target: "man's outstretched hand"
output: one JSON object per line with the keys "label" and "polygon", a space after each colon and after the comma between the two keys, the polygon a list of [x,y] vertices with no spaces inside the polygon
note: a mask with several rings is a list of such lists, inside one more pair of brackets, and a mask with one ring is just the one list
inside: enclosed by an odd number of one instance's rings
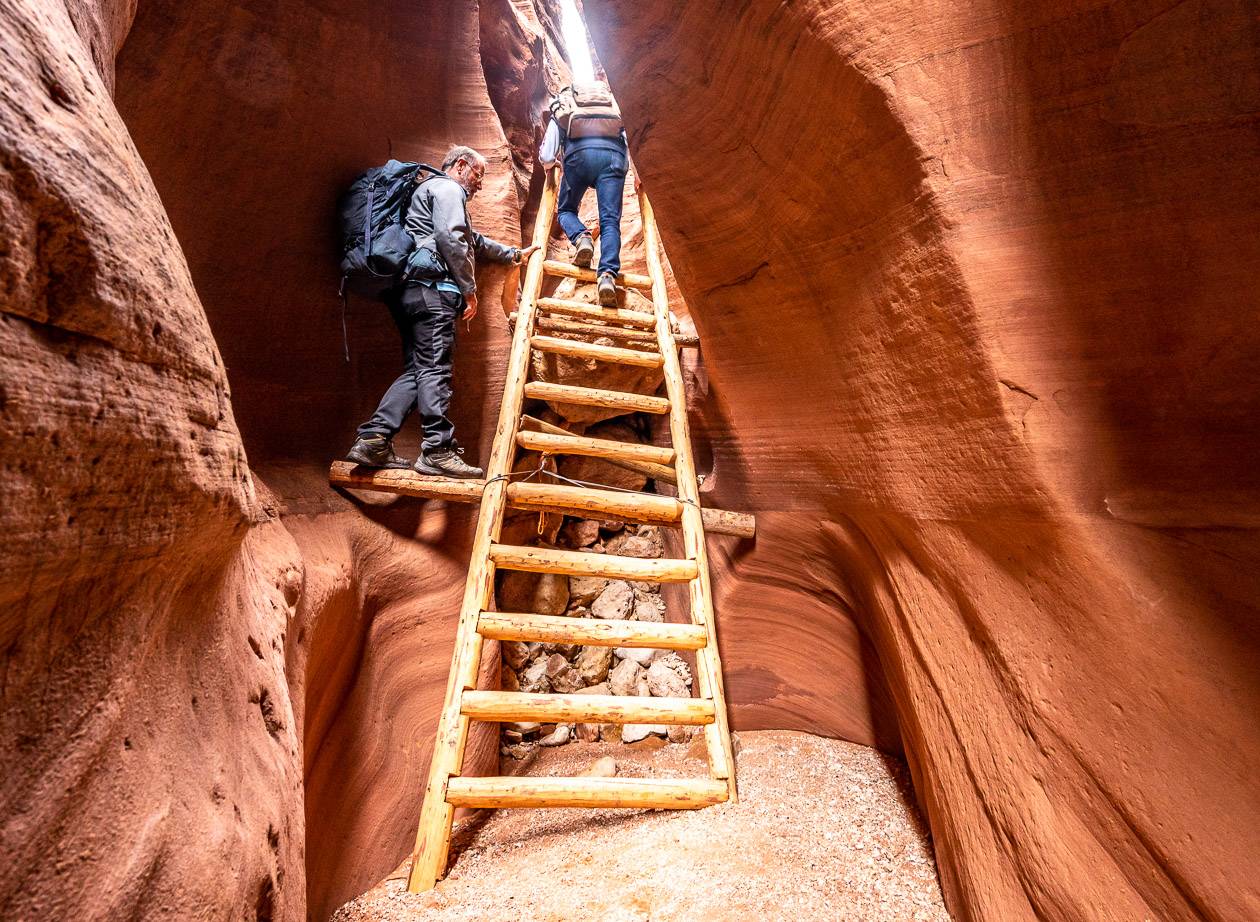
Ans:
{"label": "man's outstretched hand", "polygon": [[529,246],[520,248],[519,264],[523,265],[528,262],[529,259],[532,254],[539,249],[539,245],[532,244]]}

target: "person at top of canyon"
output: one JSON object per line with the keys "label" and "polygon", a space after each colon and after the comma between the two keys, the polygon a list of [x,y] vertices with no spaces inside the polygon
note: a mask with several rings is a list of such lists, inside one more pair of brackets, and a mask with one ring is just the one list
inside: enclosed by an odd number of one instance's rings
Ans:
{"label": "person at top of canyon", "polygon": [[359,427],[354,445],[346,455],[348,461],[374,468],[407,468],[410,463],[394,454],[392,440],[414,408],[418,409],[424,433],[422,451],[412,467],[420,474],[461,478],[482,477],[483,470],[465,462],[447,414],[452,396],[452,371],[457,319],[472,320],[478,309],[474,256],[500,263],[522,263],[537,247],[519,248],[490,239],[471,229],[466,202],[480,190],[486,168],[485,157],[467,146],[453,146],[446,155],[441,172],[419,181],[412,195],[404,224],[415,243],[400,285],[388,292],[384,300],[403,340],[404,372],[390,385],[370,419]]}
{"label": "person at top of canyon", "polygon": [[597,82],[564,89],[553,101],[550,108],[552,116],[539,153],[540,163],[549,168],[559,160],[563,162],[563,178],[557,204],[559,224],[576,248],[574,264],[589,269],[594,249],[591,234],[577,214],[587,189],[595,188],[599,215],[600,245],[597,285],[599,302],[608,308],[616,304],[616,276],[620,270],[620,227],[623,189],[628,167],[628,151],[625,133],[618,107],[606,83]]}

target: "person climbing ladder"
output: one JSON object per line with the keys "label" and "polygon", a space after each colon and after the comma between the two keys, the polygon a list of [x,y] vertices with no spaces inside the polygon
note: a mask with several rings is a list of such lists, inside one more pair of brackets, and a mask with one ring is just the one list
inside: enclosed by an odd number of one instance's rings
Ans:
{"label": "person climbing ladder", "polygon": [[599,215],[600,241],[597,288],[600,305],[611,307],[616,305],[616,277],[620,270],[620,226],[624,185],[628,167],[628,151],[624,127],[618,107],[607,85],[598,82],[564,89],[553,99],[550,109],[552,115],[539,154],[540,162],[549,169],[562,159],[563,177],[558,200],[558,221],[576,249],[574,264],[589,269],[593,256],[594,244],[590,233],[578,214],[582,199],[588,189],[595,188]]}

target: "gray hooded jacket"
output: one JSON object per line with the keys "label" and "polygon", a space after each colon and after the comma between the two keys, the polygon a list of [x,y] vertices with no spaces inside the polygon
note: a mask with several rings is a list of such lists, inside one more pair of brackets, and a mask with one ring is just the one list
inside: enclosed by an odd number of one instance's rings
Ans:
{"label": "gray hooded jacket", "polygon": [[405,223],[406,230],[412,234],[417,248],[427,248],[436,252],[448,269],[449,275],[465,296],[475,294],[474,256],[502,263],[514,262],[519,256],[519,248],[495,241],[472,230],[466,208],[467,194],[460,184],[448,176],[439,176],[419,184],[413,194]]}

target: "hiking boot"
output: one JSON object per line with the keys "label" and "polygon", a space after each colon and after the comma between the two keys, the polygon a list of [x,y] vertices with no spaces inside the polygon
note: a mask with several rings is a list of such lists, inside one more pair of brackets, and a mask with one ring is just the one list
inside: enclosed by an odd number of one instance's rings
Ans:
{"label": "hiking boot", "polygon": [[579,236],[575,244],[576,248],[576,252],[573,260],[573,264],[581,268],[589,268],[592,262],[594,250],[594,246],[592,238],[589,233],[584,233]]}
{"label": "hiking boot", "polygon": [[345,460],[366,467],[388,469],[406,469],[410,467],[410,462],[396,455],[392,446],[392,440],[380,435],[372,435],[358,438],[346,455]]}
{"label": "hiking boot", "polygon": [[423,451],[412,467],[416,472],[433,476],[464,479],[479,478],[484,476],[483,469],[466,464],[462,458],[463,448],[456,445],[448,448]]}
{"label": "hiking boot", "polygon": [[597,286],[598,299],[601,306],[608,307],[616,307],[617,301],[616,276],[610,272],[604,272],[599,275]]}

